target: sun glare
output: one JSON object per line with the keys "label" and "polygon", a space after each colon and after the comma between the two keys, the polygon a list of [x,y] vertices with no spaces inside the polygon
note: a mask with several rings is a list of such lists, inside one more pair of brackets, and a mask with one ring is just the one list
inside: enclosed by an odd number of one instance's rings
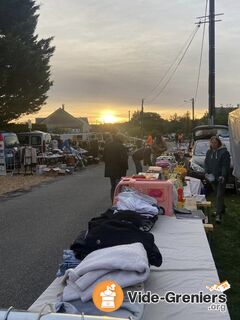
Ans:
{"label": "sun glare", "polygon": [[100,120],[101,122],[106,123],[116,123],[118,120],[116,116],[114,116],[112,112],[105,112],[101,115]]}

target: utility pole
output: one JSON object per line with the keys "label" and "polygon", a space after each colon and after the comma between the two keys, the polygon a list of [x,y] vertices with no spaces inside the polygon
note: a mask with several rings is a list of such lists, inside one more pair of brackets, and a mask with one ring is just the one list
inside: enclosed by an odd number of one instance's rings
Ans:
{"label": "utility pole", "polygon": [[196,120],[195,119],[195,99],[193,98],[191,99],[192,107],[192,121]]}
{"label": "utility pole", "polygon": [[142,99],[141,110],[141,136],[143,139],[144,135],[143,124],[144,110],[144,99]]}
{"label": "utility pole", "polygon": [[209,124],[214,124],[215,112],[215,0],[210,0],[209,5],[209,87]]}
{"label": "utility pole", "polygon": [[184,100],[184,102],[191,102],[192,110],[192,121],[194,121],[195,117],[195,100],[196,99],[192,98],[188,100]]}
{"label": "utility pole", "polygon": [[206,19],[204,21],[200,21],[200,24],[204,23],[209,23],[209,71],[208,92],[208,106],[209,120],[209,124],[214,124],[215,118],[215,22],[223,21],[221,20],[216,20],[215,17],[223,15],[223,13],[217,14],[215,14],[215,0],[209,0],[209,16],[197,17],[197,19],[202,19],[202,18]]}
{"label": "utility pole", "polygon": [[128,117],[130,123],[131,117],[131,111],[129,109],[128,113]]}

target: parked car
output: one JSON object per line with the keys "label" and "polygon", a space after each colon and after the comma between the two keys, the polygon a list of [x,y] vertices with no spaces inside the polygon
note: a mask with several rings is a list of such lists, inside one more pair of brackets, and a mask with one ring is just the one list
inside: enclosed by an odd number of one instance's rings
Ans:
{"label": "parked car", "polygon": [[222,125],[202,125],[194,128],[192,132],[193,134],[193,140],[204,139],[208,139],[212,137],[212,136],[216,136],[224,138],[228,138],[229,137],[229,133],[228,126]]}
{"label": "parked car", "polygon": [[189,151],[191,152],[193,149],[195,141],[200,140],[207,140],[211,138],[213,136],[217,136],[220,138],[229,138],[229,133],[228,126],[222,125],[202,125],[194,128],[193,128],[192,132],[192,136],[189,145]]}
{"label": "parked car", "polygon": [[19,142],[18,138],[16,134],[11,132],[0,131],[1,140],[5,141],[4,142],[4,146],[5,160],[7,170],[12,170],[16,168],[19,164]]}
{"label": "parked car", "polygon": [[[193,177],[203,180],[205,179],[205,176],[204,163],[207,151],[209,148],[209,140],[207,139],[201,139],[203,140],[199,140],[195,141],[192,152],[192,156],[189,162],[189,172],[188,174]],[[231,166],[230,173],[226,186],[226,188],[231,189],[235,188],[235,186],[236,182],[234,177],[232,174],[233,169],[232,160],[231,162]],[[221,138],[222,144],[226,147],[230,154],[231,156],[230,145],[230,139],[228,138]]]}
{"label": "parked car", "polygon": [[49,147],[51,140],[51,135],[48,133],[40,131],[34,131],[30,132],[18,133],[18,138],[21,146],[31,146],[37,149],[37,153],[45,153]]}

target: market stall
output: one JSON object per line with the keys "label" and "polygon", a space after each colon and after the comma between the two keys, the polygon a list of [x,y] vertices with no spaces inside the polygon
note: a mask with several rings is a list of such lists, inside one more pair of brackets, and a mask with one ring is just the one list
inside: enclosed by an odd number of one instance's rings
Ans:
{"label": "market stall", "polygon": [[[123,177],[116,189],[113,207],[93,218],[89,221],[87,230],[80,230],[78,237],[74,239],[70,247],[64,250],[63,261],[56,272],[56,278],[28,310],[29,319],[35,319],[37,315],[46,314],[45,319],[68,319],[69,315],[77,319],[104,319],[108,316],[116,319],[149,320],[177,320],[186,319],[199,320],[204,318],[212,320],[219,319],[226,320],[230,319],[227,308],[226,302],[223,298],[224,287],[219,280],[204,228],[203,217],[196,214],[194,205],[205,201],[205,197],[201,194],[201,184],[197,179],[190,181],[182,167],[166,165],[166,159],[160,159],[162,166],[149,168],[148,172],[132,177]],[[100,311],[93,302],[92,297],[95,286],[105,280],[110,280],[119,284],[124,292],[123,302],[119,309],[110,312]],[[129,292],[140,297],[147,293],[159,297],[158,303],[143,303],[137,298],[132,304],[129,299]],[[12,312],[7,318],[13,320],[17,319],[23,320],[25,315]],[[189,205],[188,209],[184,207],[185,202]],[[222,300],[218,298],[222,294]],[[177,212],[183,215],[178,216]]]}
{"label": "market stall", "polygon": [[[212,256],[201,220],[179,220],[174,217],[160,216],[158,221],[153,228],[153,234],[155,238],[155,242],[162,254],[163,258],[163,262],[160,268],[152,266],[149,276],[145,283],[145,291],[150,291],[153,293],[157,293],[163,296],[169,291],[173,291],[179,293],[188,293],[193,294],[201,291],[207,294],[213,294],[206,287],[219,282],[216,267]],[[200,304],[174,303],[161,302],[157,304],[147,304],[144,309],[142,319],[161,320],[197,319],[216,319],[229,320],[230,318],[227,309],[226,304],[222,304],[225,308],[224,312],[209,310],[211,304],[205,303]],[[30,308],[29,311],[34,312],[39,312],[46,303],[50,303],[54,305],[59,299],[64,288],[62,283],[61,278],[57,278]]]}

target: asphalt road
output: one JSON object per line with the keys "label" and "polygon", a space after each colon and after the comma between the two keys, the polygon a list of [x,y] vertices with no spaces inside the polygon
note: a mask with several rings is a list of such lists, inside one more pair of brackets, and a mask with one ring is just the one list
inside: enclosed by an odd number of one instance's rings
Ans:
{"label": "asphalt road", "polygon": [[103,165],[91,166],[71,176],[60,178],[50,183],[33,188],[30,192],[19,194],[4,200],[0,200],[0,308],[7,308],[11,306],[17,308],[26,309],[32,304],[54,279],[64,249],[68,248],[80,231],[86,229],[88,221],[93,217],[103,212],[111,206],[110,197],[110,180],[103,177]]}

